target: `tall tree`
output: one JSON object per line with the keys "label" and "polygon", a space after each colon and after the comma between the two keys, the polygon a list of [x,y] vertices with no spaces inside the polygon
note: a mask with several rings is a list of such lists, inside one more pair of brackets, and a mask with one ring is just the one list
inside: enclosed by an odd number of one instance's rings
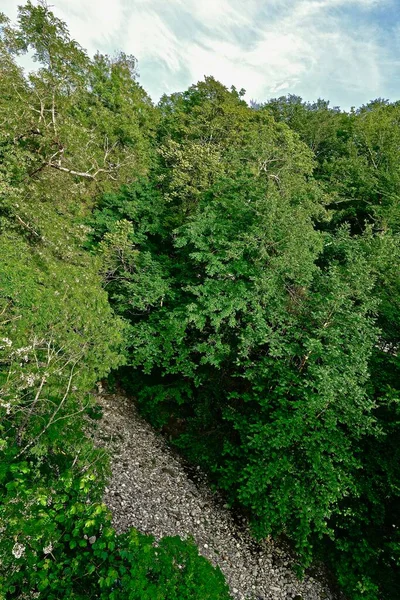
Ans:
{"label": "tall tree", "polygon": [[[368,433],[373,434],[373,403],[366,392],[368,359],[376,339],[372,316],[375,305],[370,293],[373,280],[370,267],[358,245],[344,228],[337,237],[316,231],[314,220],[327,218],[321,201],[323,194],[311,179],[314,164],[312,154],[286,124],[277,124],[266,112],[250,110],[238,94],[209,78],[182,94],[161,100],[162,118],[159,125],[160,163],[153,173],[155,185],[164,197],[162,221],[169,225],[141,238],[134,235],[140,228],[140,196],[127,191],[108,199],[96,219],[99,224],[113,211],[133,224],[111,221],[102,248],[112,265],[109,283],[117,310],[132,320],[129,383],[141,402],[145,413],[158,424],[179,418],[182,430],[178,443],[213,472],[230,497],[250,509],[258,535],[286,531],[304,557],[309,557],[313,535],[332,535],[328,520],[338,511],[341,499],[355,490],[356,474],[360,464],[357,454],[359,440]],[[141,252],[147,253],[154,272],[158,272],[156,297],[141,288],[138,279]],[[130,309],[140,297],[141,311]]]}

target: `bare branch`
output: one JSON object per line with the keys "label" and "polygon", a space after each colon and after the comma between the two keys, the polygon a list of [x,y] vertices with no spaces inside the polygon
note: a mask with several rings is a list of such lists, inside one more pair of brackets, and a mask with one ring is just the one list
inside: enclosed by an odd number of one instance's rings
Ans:
{"label": "bare branch", "polygon": [[67,398],[70,391],[73,377],[74,373],[74,368],[77,363],[75,363],[72,368],[65,393],[61,401],[45,426],[40,433],[25,446],[19,453],[16,458],[18,458],[28,450],[36,443],[55,421],[58,413],[63,406]]}
{"label": "bare branch", "polygon": [[49,162],[48,166],[55,169],[72,175],[86,178],[94,180],[100,172],[104,172],[110,174],[111,171],[101,168],[97,169],[94,173],[77,171],[62,166],[58,164]]}
{"label": "bare branch", "polygon": [[18,431],[17,438],[17,444],[20,445],[22,438],[23,433],[25,430],[29,420],[32,414],[39,399],[43,386],[46,381],[46,377],[44,375],[41,379],[40,384],[34,399]]}
{"label": "bare branch", "polygon": [[26,228],[40,238],[41,236],[29,225],[23,221],[19,215],[15,214],[15,216],[20,223]]}
{"label": "bare branch", "polygon": [[52,100],[52,105],[51,109],[52,119],[52,123],[55,134],[57,135],[56,119],[55,114],[55,94],[53,89]]}

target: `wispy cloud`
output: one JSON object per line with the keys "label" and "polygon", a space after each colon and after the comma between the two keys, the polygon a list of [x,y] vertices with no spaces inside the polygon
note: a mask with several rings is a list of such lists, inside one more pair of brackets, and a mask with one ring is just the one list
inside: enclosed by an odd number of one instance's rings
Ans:
{"label": "wispy cloud", "polygon": [[[104,53],[121,49],[138,57],[142,83],[156,101],[161,94],[181,90],[207,75],[213,75],[227,85],[246,88],[248,98],[266,99],[274,95],[297,93],[310,100],[321,96],[345,107],[360,104],[378,96],[400,97],[400,82],[396,74],[400,60],[400,12],[398,0],[245,0],[136,0],[114,0],[112,4],[106,0],[54,0],[54,12],[68,22],[72,34],[91,53],[98,49]],[[3,0],[6,9],[17,4],[9,0]]]}

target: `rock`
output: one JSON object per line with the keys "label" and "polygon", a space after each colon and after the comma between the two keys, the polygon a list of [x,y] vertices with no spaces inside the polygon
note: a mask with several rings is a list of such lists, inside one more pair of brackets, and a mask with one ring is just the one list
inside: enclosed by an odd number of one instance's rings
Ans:
{"label": "rock", "polygon": [[[95,438],[97,445],[109,448],[112,460],[112,476],[106,487],[104,500],[113,513],[113,525],[119,533],[132,526],[159,539],[164,536],[193,536],[199,547],[199,551],[221,568],[235,600],[252,598],[260,600],[306,600],[334,600],[335,596],[323,580],[310,579],[306,582],[298,582],[290,566],[291,560],[286,551],[269,538],[256,545],[245,520],[240,514],[233,518],[228,506],[218,493],[211,491],[207,484],[207,478],[199,467],[187,471],[184,463],[138,414],[132,402],[124,396],[117,394],[111,396],[104,393],[97,399],[103,410],[103,416]],[[279,569],[272,567],[272,556],[279,559]],[[88,542],[94,543],[95,535]],[[193,478],[187,473],[194,473]]]}

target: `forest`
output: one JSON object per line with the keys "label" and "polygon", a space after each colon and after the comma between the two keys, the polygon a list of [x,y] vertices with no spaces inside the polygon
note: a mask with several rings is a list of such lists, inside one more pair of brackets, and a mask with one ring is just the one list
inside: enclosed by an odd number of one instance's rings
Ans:
{"label": "forest", "polygon": [[[172,443],[186,459],[200,465],[231,507],[249,518],[255,539],[282,536],[292,546],[298,577],[316,560],[325,563],[348,600],[394,600],[400,598],[400,358],[400,103],[379,99],[346,112],[320,99],[313,104],[293,95],[247,104],[243,90],[228,89],[211,76],[154,104],[139,82],[137,59],[126,54],[89,56],[45,3],[28,1],[20,10],[16,25],[0,15],[0,599],[225,600],[231,598],[221,572],[200,556],[193,541],[166,537],[160,543],[134,529],[117,536],[102,497],[109,473],[109,457],[94,445],[89,434],[98,417],[93,389],[98,381],[122,387],[157,431],[173,430]],[[33,53],[37,68],[28,74],[19,65],[19,55]]]}

